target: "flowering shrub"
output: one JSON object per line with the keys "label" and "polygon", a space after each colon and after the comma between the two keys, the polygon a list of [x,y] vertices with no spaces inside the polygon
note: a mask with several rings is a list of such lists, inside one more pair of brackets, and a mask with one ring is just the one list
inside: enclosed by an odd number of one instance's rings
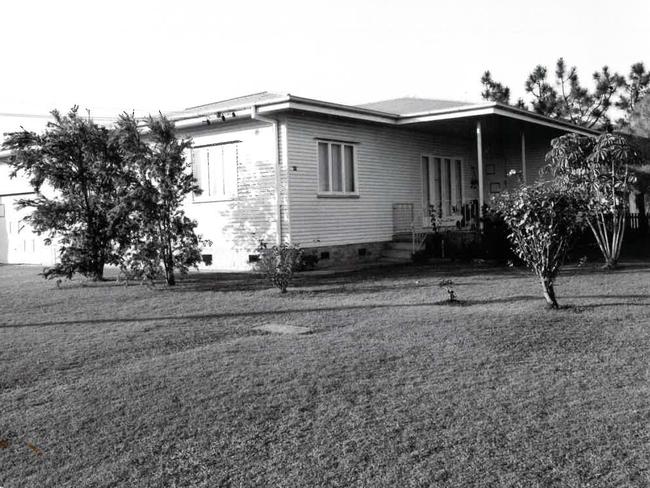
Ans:
{"label": "flowering shrub", "polygon": [[510,192],[504,192],[493,200],[495,210],[502,216],[509,230],[508,237],[512,244],[516,254],[539,278],[544,291],[544,297],[551,308],[558,308],[554,290],[554,283],[575,235],[585,224],[587,209],[586,204],[579,193],[553,183],[539,183],[529,186],[522,186]]}
{"label": "flowering shrub", "polygon": [[283,243],[279,245],[268,246],[266,242],[260,241],[256,251],[259,255],[259,260],[256,267],[260,271],[270,280],[273,285],[280,289],[281,293],[286,293],[294,273],[299,267],[302,259],[303,251],[298,245]]}

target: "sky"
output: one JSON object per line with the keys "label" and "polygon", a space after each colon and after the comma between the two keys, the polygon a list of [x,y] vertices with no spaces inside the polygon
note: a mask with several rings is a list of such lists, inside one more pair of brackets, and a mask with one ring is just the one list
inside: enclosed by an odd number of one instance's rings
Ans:
{"label": "sky", "polygon": [[512,88],[513,100],[524,95],[523,82],[537,63],[552,67],[560,55],[571,65],[576,65],[583,80],[590,85],[592,72],[606,64],[612,69],[626,74],[631,64],[643,60],[650,69],[649,28],[650,2],[646,0],[546,0],[542,2],[466,0],[438,1],[331,0],[318,2],[285,0],[234,0],[222,1],[176,0],[46,1],[24,0],[3,3],[1,10],[0,46],[2,61],[0,84],[0,132],[20,127],[37,128],[45,119],[5,114],[44,115],[54,108],[65,110],[75,104],[99,118],[133,110],[140,114],[172,110],[265,90],[336,102],[354,104],[406,96],[480,102],[480,76],[487,69]]}

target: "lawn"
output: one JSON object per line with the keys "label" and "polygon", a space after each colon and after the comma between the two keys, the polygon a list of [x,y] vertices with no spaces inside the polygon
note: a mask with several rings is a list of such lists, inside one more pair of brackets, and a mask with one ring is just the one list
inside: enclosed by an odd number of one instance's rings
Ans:
{"label": "lawn", "polygon": [[[650,486],[650,266],[634,262],[613,273],[593,267],[566,270],[556,286],[562,310],[546,311],[538,283],[523,270],[482,267],[413,266],[365,270],[357,273],[301,276],[285,296],[250,275],[191,274],[174,289],[72,281],[59,287],[40,279],[34,267],[0,266],[0,487],[270,487],[585,486]],[[286,335],[261,332],[255,328],[268,323],[310,327],[309,335]],[[461,305],[448,306],[438,284],[442,278],[454,279]]]}

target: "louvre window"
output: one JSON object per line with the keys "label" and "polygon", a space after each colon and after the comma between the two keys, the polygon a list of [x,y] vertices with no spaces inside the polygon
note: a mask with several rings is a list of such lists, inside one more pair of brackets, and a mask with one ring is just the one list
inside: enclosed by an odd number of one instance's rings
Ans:
{"label": "louvre window", "polygon": [[237,179],[238,143],[226,143],[195,148],[192,151],[192,173],[202,191],[200,195],[195,193],[194,202],[228,200],[235,198],[237,194]]}

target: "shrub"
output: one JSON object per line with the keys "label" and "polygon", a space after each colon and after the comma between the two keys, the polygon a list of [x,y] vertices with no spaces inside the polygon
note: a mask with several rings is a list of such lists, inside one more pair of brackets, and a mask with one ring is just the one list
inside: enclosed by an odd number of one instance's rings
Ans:
{"label": "shrub", "polygon": [[311,253],[313,254],[303,254],[299,263],[296,270],[297,271],[313,270],[316,266],[319,260],[318,254]]}
{"label": "shrub", "polygon": [[582,199],[580,194],[553,183],[539,183],[529,186],[522,186],[510,192],[505,192],[494,199],[495,209],[503,218],[509,229],[508,237],[513,244],[515,253],[540,279],[547,304],[553,308],[558,308],[554,287],[554,282],[565,259],[568,250],[576,234],[585,224],[587,209],[586,202]]}
{"label": "shrub", "polygon": [[294,272],[297,271],[301,263],[303,251],[298,245],[283,243],[279,245],[268,246],[266,242],[260,241],[257,251],[260,257],[259,261],[256,264],[257,269],[263,273],[282,293],[286,293],[288,286],[292,279]]}
{"label": "shrub", "polygon": [[454,288],[454,282],[450,279],[446,279],[439,282],[439,287],[445,289],[448,295],[448,297],[447,301],[451,303],[453,302],[457,302],[457,299],[456,294]]}

